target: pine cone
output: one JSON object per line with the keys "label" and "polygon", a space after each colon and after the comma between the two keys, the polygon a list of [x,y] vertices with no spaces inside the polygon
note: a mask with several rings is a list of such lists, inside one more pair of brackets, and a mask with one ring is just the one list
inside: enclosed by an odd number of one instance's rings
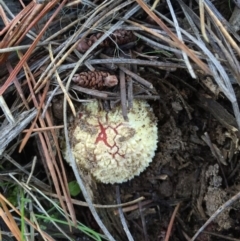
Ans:
{"label": "pine cone", "polygon": [[[111,37],[106,38],[100,45],[99,43],[99,47],[103,48],[105,47],[114,46],[115,44],[122,45],[136,40],[136,36],[131,32],[133,31],[123,30],[116,30],[109,36]],[[92,35],[88,38],[90,39],[85,39],[79,42],[77,46],[77,50],[83,53],[87,51],[103,34],[104,33],[99,33]]]}
{"label": "pine cone", "polygon": [[73,82],[74,82],[80,86],[95,89],[101,90],[102,89],[105,87],[112,87],[118,84],[118,80],[116,76],[117,75],[111,75],[107,72],[101,71],[89,71],[87,72],[82,72],[78,74],[74,75],[73,80],[72,78]]}

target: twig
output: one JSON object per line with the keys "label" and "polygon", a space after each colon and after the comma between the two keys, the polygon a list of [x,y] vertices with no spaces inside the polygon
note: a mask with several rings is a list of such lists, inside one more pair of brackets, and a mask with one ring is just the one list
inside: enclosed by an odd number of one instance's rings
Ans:
{"label": "twig", "polygon": [[[143,40],[146,44],[158,51],[163,51],[165,50],[172,53],[181,54],[182,51],[167,45],[161,44],[148,38],[144,35],[137,33],[139,32],[134,32],[134,35],[138,37]],[[182,67],[186,68],[186,66],[180,63],[181,69]],[[165,62],[162,64],[171,64],[169,63]],[[162,32],[156,29],[156,30],[153,31]],[[177,64],[173,63],[173,67]],[[154,61],[154,62],[161,63],[161,62]],[[149,60],[150,64],[152,63]],[[167,65],[166,68],[168,67]]]}
{"label": "twig", "polygon": [[[123,228],[127,236],[129,241],[134,241],[134,240],[128,228],[125,217],[124,216],[121,206],[120,208],[119,206],[118,211],[120,215],[121,222],[123,226]],[[117,203],[120,204],[121,204],[120,194],[119,185],[117,185],[116,188],[116,195]]]}
{"label": "twig", "polygon": [[[122,210],[125,214],[125,212],[130,212],[134,210],[139,209],[139,205],[137,204],[132,205],[127,207],[122,208]],[[142,207],[153,202],[152,200],[146,200],[144,201],[141,202]],[[118,211],[114,211],[114,215],[118,215]]]}
{"label": "twig", "polygon": [[240,239],[232,238],[228,236],[215,233],[206,231],[203,231],[204,234],[207,234],[213,236],[218,237],[224,240],[235,241],[240,241]]}
{"label": "twig", "polygon": [[164,241],[168,241],[170,237],[171,231],[173,227],[174,220],[175,218],[181,203],[178,203],[176,207],[175,208],[173,213],[169,224],[168,227]]}
{"label": "twig", "polygon": [[[133,64],[145,66],[149,66],[158,67],[164,69],[170,69],[175,68],[186,69],[186,67],[184,64],[180,63],[171,63],[167,62],[153,61],[137,59],[117,58],[112,58],[104,54],[100,54],[100,58],[101,57],[104,59],[99,59],[87,60],[88,63],[93,65],[106,64]],[[75,64],[71,64],[61,65],[59,68],[59,72],[61,72],[74,68],[76,64],[74,63]],[[82,63],[78,66],[82,66],[84,64]],[[138,35],[141,36],[143,35]]]}
{"label": "twig", "polygon": [[[30,131],[35,132],[40,132],[52,130],[61,129],[65,126],[61,125],[60,126],[56,126],[46,127],[38,128],[34,128]],[[23,133],[25,133],[29,131],[29,129],[25,129],[24,131],[23,129]]]}
{"label": "twig", "polygon": [[205,223],[196,233],[192,238],[191,241],[194,241],[198,236],[212,221],[222,212],[227,208],[233,204],[233,203],[239,199],[240,199],[240,192],[238,192],[238,193],[222,205],[218,208],[215,212]]}
{"label": "twig", "polygon": [[150,89],[154,88],[153,87],[153,85],[149,82],[143,78],[136,74],[126,68],[122,66],[119,66],[120,69],[128,75],[130,76],[141,84],[145,86]]}
{"label": "twig", "polygon": [[121,69],[120,71],[120,77],[119,75],[120,83],[120,92],[121,100],[122,114],[125,121],[128,121],[127,110],[127,105],[126,90],[126,86],[125,75],[123,71]]}
{"label": "twig", "polygon": [[127,93],[128,105],[128,109],[131,109],[133,105],[133,82],[131,77],[129,76],[125,79],[127,79]]}
{"label": "twig", "polygon": [[[112,208],[125,207],[139,202],[145,199],[144,197],[142,197],[135,199],[135,200],[124,203],[112,205],[111,204],[107,205],[96,204],[92,204],[97,208],[102,208],[107,209]],[[71,199],[72,203],[81,206],[88,207],[88,203],[74,199]],[[43,192],[45,194],[50,196],[51,197],[58,198],[58,195],[56,194],[45,191],[39,190],[35,187],[32,188],[39,192]],[[66,201],[64,197],[62,195],[63,200]]]}
{"label": "twig", "polygon": [[104,99],[108,97],[108,94],[97,90],[85,88],[77,85],[72,84],[74,85],[71,85],[71,88],[80,92],[90,95],[97,97],[102,98]]}
{"label": "twig", "polygon": [[142,207],[142,203],[140,201],[138,204],[140,216],[141,218],[142,225],[144,236],[144,240],[146,241],[150,240],[149,239],[147,232],[145,217],[144,213],[143,215]]}
{"label": "twig", "polygon": [[17,118],[15,123],[14,124],[10,124],[6,126],[2,126],[0,129],[1,136],[0,141],[0,155],[1,155],[9,143],[31,122],[36,115],[37,111],[38,110],[33,109],[32,110],[24,112]]}

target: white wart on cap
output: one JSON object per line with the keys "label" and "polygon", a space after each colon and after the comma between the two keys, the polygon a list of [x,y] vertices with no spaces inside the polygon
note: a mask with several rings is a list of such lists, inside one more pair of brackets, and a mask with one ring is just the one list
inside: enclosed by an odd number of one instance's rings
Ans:
{"label": "white wart on cap", "polygon": [[100,109],[97,100],[86,104],[82,104],[78,111],[77,116],[70,124],[69,129],[71,148],[79,168],[87,170],[99,181],[105,183],[121,183],[131,179],[135,176],[140,174],[149,164],[154,156],[157,145],[157,122],[150,106],[144,101],[134,101],[132,109],[128,112],[128,121],[124,121],[120,106],[109,112]]}

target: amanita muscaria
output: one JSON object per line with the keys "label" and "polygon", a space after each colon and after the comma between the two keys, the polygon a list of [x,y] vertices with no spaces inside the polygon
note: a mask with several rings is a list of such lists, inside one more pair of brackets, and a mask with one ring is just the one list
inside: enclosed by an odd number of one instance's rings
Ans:
{"label": "amanita muscaria", "polygon": [[149,164],[154,156],[157,145],[157,121],[151,108],[146,101],[137,101],[135,100],[131,109],[128,114],[128,121],[124,121],[120,105],[114,109],[108,112],[100,109],[97,101],[82,104],[79,109],[76,117],[72,118],[71,124],[69,126],[69,132],[71,148],[77,163],[78,167],[88,171],[99,181],[105,183],[121,183],[131,179],[135,176],[140,174]]}

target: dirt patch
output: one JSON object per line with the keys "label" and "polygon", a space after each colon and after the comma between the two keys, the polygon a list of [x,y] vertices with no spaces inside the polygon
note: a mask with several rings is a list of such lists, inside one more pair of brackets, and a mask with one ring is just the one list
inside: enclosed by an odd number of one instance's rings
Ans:
{"label": "dirt patch", "polygon": [[[164,240],[163,238],[166,233],[170,219],[176,204],[181,203],[181,207],[177,216],[177,219],[172,232],[171,240],[182,240],[185,231],[189,234],[193,235],[199,225],[203,224],[219,207],[231,197],[231,190],[238,182],[235,178],[228,179],[233,170],[235,170],[234,177],[238,177],[237,162],[231,163],[220,163],[205,140],[204,136],[208,135],[211,140],[212,145],[216,145],[224,156],[224,151],[229,153],[229,149],[232,142],[228,137],[232,135],[228,130],[223,128],[215,118],[198,105],[198,101],[200,94],[187,88],[180,83],[169,78],[167,83],[159,79],[156,83],[158,91],[161,97],[160,101],[156,101],[151,103],[159,120],[158,124],[159,134],[158,150],[153,161],[147,169],[141,175],[126,183],[119,185],[121,192],[121,202],[127,202],[138,197],[144,196],[146,199],[136,207],[125,213],[132,234],[136,240],[142,240],[144,236],[146,240]],[[224,212],[220,214],[208,228],[208,232],[218,232],[226,234],[232,230],[237,230],[237,225],[238,219],[231,218],[230,213],[231,208],[227,208]],[[115,211],[105,211],[107,227],[115,233],[118,240],[125,240],[125,235],[115,209]],[[98,184],[95,198],[96,202],[112,203],[116,198],[116,187],[108,185]],[[200,236],[198,240],[216,240],[214,235],[210,238],[205,235]],[[168,87],[171,85],[177,86],[177,92]],[[197,83],[192,80],[195,89],[199,88]],[[235,215],[240,212],[239,208],[234,208]]]}

